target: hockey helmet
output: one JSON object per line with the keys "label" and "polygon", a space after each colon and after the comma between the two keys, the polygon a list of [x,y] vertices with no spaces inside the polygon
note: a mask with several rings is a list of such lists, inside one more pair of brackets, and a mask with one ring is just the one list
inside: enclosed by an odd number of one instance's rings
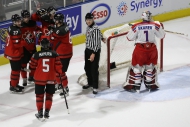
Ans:
{"label": "hockey helmet", "polygon": [[41,17],[47,14],[47,10],[44,8],[41,9],[36,12],[37,15]]}
{"label": "hockey helmet", "polygon": [[149,11],[143,11],[141,18],[146,21],[151,21],[151,14],[153,14]]}
{"label": "hockey helmet", "polygon": [[48,6],[47,12],[51,14],[56,14],[54,13],[58,10],[52,6],[50,6],[49,8]]}
{"label": "hockey helmet", "polygon": [[21,13],[22,18],[29,18],[30,16],[30,12],[27,10],[22,10]]}
{"label": "hockey helmet", "polygon": [[94,17],[92,13],[87,13],[85,17],[85,21],[87,19],[93,19]]}
{"label": "hockey helmet", "polygon": [[41,47],[44,49],[49,49],[50,47],[50,42],[47,38],[43,38],[40,43]]}
{"label": "hockey helmet", "polygon": [[14,14],[14,16],[13,14],[11,18],[12,22],[13,22],[17,21],[22,20],[21,16],[17,15],[19,14]]}
{"label": "hockey helmet", "polygon": [[54,20],[56,21],[60,21],[58,22],[62,23],[64,19],[64,15],[62,13],[58,13],[54,15]]}

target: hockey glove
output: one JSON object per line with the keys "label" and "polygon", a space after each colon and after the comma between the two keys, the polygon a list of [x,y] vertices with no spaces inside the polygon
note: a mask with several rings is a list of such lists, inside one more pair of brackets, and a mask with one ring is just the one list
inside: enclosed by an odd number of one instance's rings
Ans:
{"label": "hockey glove", "polygon": [[49,25],[48,28],[49,31],[51,31],[55,28],[51,25]]}
{"label": "hockey glove", "polygon": [[41,37],[42,33],[43,32],[37,32],[36,34],[36,38],[40,39],[39,38]]}

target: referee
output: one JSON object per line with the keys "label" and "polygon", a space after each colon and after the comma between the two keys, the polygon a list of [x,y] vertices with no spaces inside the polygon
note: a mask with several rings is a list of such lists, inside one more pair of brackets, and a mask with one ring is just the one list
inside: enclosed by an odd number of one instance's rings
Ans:
{"label": "referee", "polygon": [[87,79],[88,84],[84,86],[83,85],[83,89],[87,89],[91,87],[93,87],[93,94],[97,94],[98,93],[97,88],[98,90],[99,73],[98,68],[99,68],[99,64],[101,48],[101,41],[104,41],[105,43],[105,39],[104,39],[100,30],[96,24],[95,25],[93,14],[89,13],[87,13],[85,17],[86,25],[87,23],[86,37],[86,41],[85,58],[85,64],[84,69],[86,73]]}

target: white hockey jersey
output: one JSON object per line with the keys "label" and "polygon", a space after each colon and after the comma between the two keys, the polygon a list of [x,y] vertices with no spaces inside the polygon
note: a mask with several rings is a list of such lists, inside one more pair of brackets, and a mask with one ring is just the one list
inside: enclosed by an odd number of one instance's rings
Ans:
{"label": "white hockey jersey", "polygon": [[132,26],[130,31],[129,31],[127,35],[127,39],[130,41],[134,41],[135,39],[136,43],[144,43],[148,42],[152,43],[156,43],[156,41],[155,37],[159,38],[161,39],[165,37],[165,32],[162,28],[162,27],[159,23],[151,22],[139,22],[141,23],[137,23]]}

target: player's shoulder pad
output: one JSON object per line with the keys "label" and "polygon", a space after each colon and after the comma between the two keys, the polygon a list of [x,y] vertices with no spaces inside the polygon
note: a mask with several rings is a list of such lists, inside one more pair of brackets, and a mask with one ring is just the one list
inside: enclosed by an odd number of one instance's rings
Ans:
{"label": "player's shoulder pad", "polygon": [[51,50],[51,51],[54,57],[55,56],[56,57],[60,55],[55,51]]}
{"label": "player's shoulder pad", "polygon": [[17,35],[21,34],[20,28],[12,25],[8,27],[8,33],[11,35]]}
{"label": "player's shoulder pad", "polygon": [[58,35],[63,35],[69,32],[69,26],[68,28],[67,24],[64,23],[61,27],[60,25],[60,28],[56,30],[60,30],[59,31]]}
{"label": "player's shoulder pad", "polygon": [[141,22],[136,22],[138,23],[134,23],[131,28],[133,29],[139,25],[143,23]]}

